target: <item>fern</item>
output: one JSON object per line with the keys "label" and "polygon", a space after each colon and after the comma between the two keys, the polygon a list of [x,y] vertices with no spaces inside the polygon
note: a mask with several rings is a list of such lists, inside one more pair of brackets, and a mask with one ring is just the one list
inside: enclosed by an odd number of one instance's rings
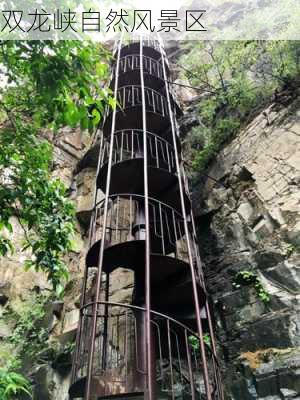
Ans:
{"label": "fern", "polygon": [[31,398],[31,389],[29,381],[22,375],[14,370],[10,367],[6,367],[0,368],[0,400],[11,400],[15,399],[17,395],[26,394]]}

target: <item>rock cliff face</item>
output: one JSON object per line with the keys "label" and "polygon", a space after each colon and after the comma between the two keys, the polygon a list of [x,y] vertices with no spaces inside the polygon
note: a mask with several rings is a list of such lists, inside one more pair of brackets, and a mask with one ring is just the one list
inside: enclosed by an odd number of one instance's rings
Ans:
{"label": "rock cliff face", "polygon": [[[300,398],[300,329],[299,312],[300,284],[299,263],[300,229],[299,214],[300,190],[299,153],[300,149],[299,100],[295,99],[284,104],[273,103],[259,115],[228,145],[220,153],[207,172],[210,178],[206,178],[194,188],[193,197],[201,251],[209,290],[212,298],[220,352],[222,359],[228,399],[241,400],[259,399],[272,400]],[[47,306],[45,324],[50,334],[50,339],[57,339],[62,345],[74,337],[78,319],[81,282],[87,245],[87,230],[93,195],[93,187],[96,170],[97,145],[91,143],[91,139],[77,131],[65,129],[55,139],[48,137],[54,142],[55,152],[54,175],[60,177],[70,189],[70,196],[76,204],[78,221],[77,225],[76,248],[67,258],[72,278],[67,288],[64,303],[52,303]],[[23,271],[24,254],[20,252],[23,233],[15,221],[15,240],[16,254],[0,262],[0,311],[9,305],[17,310],[21,303],[35,295],[36,288],[46,292],[48,287],[45,277],[41,274]],[[34,400],[66,400],[70,375],[70,361],[61,355],[59,361],[39,366],[33,365]],[[132,286],[132,275],[125,270],[112,278],[114,301],[121,301],[131,296]],[[185,132],[197,122],[197,117],[190,113],[184,123]],[[10,334],[10,327],[0,321],[0,341]],[[265,298],[260,296],[255,283],[263,286]],[[178,93],[183,101],[190,99],[190,94]],[[250,282],[244,277],[248,274],[253,278]],[[238,272],[243,272],[238,281]]]}
{"label": "rock cliff face", "polygon": [[[217,328],[219,346],[222,351],[228,398],[239,400],[257,399],[272,400],[300,398],[300,318],[300,258],[299,254],[300,236],[300,146],[299,99],[285,105],[273,103],[259,115],[228,145],[223,149],[207,171],[208,176],[195,189],[193,195],[201,251],[209,291],[212,297]],[[259,288],[255,283],[263,287],[263,292],[259,294]]]}

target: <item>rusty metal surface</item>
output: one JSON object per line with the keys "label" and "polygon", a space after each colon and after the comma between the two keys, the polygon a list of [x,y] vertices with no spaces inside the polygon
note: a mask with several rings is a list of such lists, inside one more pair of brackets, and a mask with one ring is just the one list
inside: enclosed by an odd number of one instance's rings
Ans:
{"label": "rusty metal surface", "polygon": [[[146,367],[143,349],[143,322],[146,308],[136,306],[113,303],[100,302],[97,315],[96,348],[97,353],[94,359],[92,382],[93,394],[100,397],[105,396],[129,393],[141,393],[144,389],[144,378],[146,374]],[[156,394],[162,393],[171,398],[184,393],[186,399],[195,396],[204,395],[203,379],[201,375],[201,358],[199,350],[189,341],[189,337],[197,335],[190,328],[166,315],[151,311],[151,333],[157,357],[156,372]],[[89,348],[89,331],[87,328],[84,333],[80,350],[80,356],[76,365],[77,371],[77,379],[71,387],[70,392],[74,397],[82,395],[87,371],[85,362]],[[90,303],[81,309],[81,313],[87,327],[93,312],[94,303]],[[208,345],[207,348],[209,370],[213,373],[217,361]],[[216,385],[211,384],[210,389],[212,393],[216,391]],[[106,306],[108,311],[104,312]],[[107,327],[105,333],[105,323]]]}

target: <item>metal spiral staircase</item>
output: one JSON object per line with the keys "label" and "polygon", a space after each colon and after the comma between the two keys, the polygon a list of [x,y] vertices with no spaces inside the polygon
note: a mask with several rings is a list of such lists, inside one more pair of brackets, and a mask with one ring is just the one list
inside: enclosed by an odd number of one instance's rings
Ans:
{"label": "metal spiral staircase", "polygon": [[[160,40],[146,40],[142,38],[136,41],[124,42],[120,39],[116,44],[114,64],[112,68],[111,86],[118,103],[117,108],[108,111],[103,124],[98,163],[95,198],[90,227],[90,247],[87,254],[79,323],[69,395],[71,399],[82,398],[87,400],[132,398],[141,399],[193,399],[222,400],[223,396],[211,319],[202,273],[188,188],[181,161],[180,143],[176,119],[181,113],[169,83],[170,72],[165,52]],[[134,272],[134,287],[131,303],[123,304],[111,302],[110,279],[112,272],[119,268],[125,268]]]}

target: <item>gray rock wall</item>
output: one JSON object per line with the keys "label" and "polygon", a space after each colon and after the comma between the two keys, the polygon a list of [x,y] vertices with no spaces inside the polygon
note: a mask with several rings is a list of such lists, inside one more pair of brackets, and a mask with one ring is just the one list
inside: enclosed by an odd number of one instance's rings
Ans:
{"label": "gray rock wall", "polygon": [[[208,286],[213,302],[220,350],[223,354],[224,374],[226,381],[228,398],[237,400],[256,399],[267,400],[300,398],[300,317],[300,257],[299,252],[300,228],[300,148],[299,99],[286,106],[273,103],[259,115],[228,145],[222,150],[207,172],[213,179],[207,178],[194,190],[193,197],[200,243],[200,249],[204,263]],[[257,277],[269,297],[269,301],[264,302],[260,299],[254,286],[245,282],[237,288],[234,284],[238,271],[249,271]]]}

